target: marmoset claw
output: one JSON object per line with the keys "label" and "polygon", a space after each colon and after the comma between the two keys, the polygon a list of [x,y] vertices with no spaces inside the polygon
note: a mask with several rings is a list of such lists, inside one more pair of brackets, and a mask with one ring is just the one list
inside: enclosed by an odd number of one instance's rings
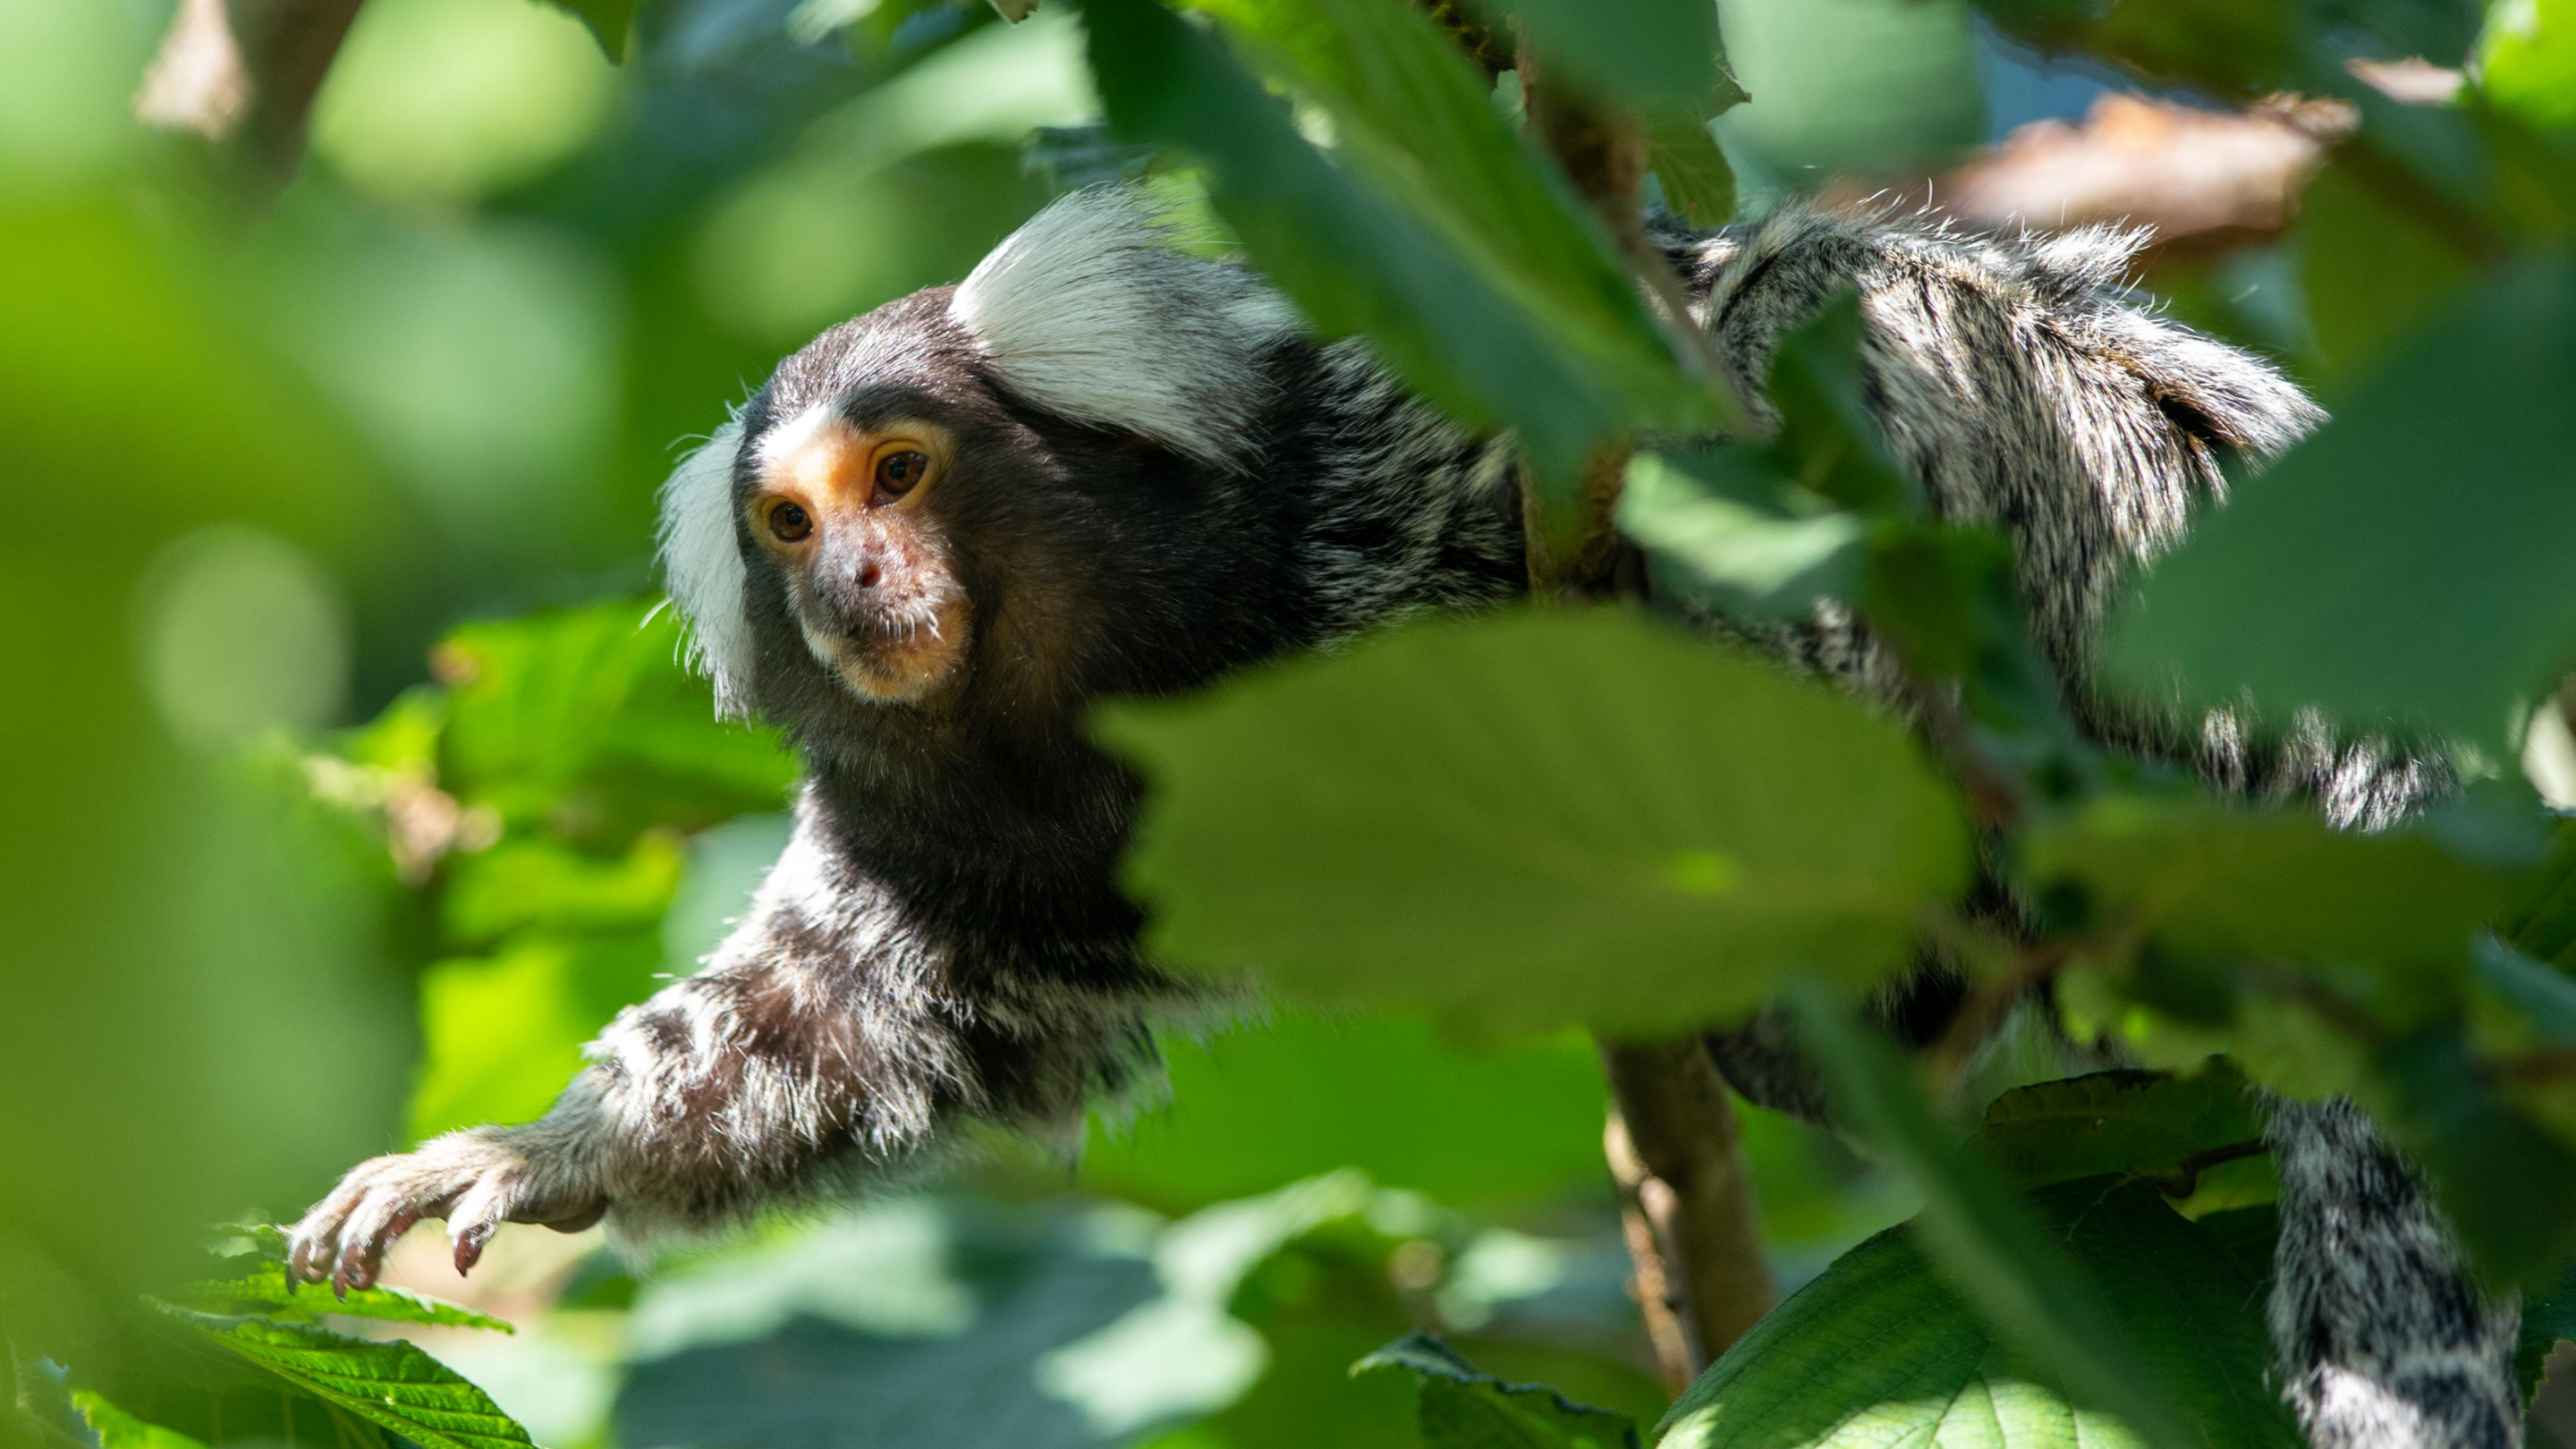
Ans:
{"label": "marmoset claw", "polygon": [[530,1162],[519,1150],[487,1132],[469,1132],[438,1139],[413,1152],[371,1159],[355,1168],[293,1228],[288,1263],[290,1278],[308,1283],[329,1282],[338,1296],[374,1285],[385,1254],[399,1237],[424,1218],[446,1218],[459,1274],[473,1268],[502,1221],[535,1221],[573,1232],[600,1220],[606,1204],[594,1194],[572,1194],[569,1201],[532,1202]]}

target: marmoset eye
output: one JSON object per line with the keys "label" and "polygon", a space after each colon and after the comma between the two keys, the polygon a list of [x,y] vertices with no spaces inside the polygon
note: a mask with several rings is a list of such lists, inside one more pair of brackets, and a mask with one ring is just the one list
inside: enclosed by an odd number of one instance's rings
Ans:
{"label": "marmoset eye", "polygon": [[875,488],[882,497],[899,497],[911,490],[927,472],[930,460],[920,451],[904,450],[887,453],[876,462]]}
{"label": "marmoset eye", "polygon": [[803,540],[811,534],[813,525],[810,517],[802,507],[788,501],[772,509],[767,516],[767,524],[774,537],[780,541],[791,543]]}

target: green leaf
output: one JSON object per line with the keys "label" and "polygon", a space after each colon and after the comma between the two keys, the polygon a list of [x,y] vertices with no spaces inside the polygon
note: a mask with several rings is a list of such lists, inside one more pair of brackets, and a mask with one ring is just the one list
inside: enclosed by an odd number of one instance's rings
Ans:
{"label": "green leaf", "polygon": [[[2143,1442],[2135,1427],[2064,1396],[2055,1353],[2017,1354],[1994,1334],[1938,1270],[1921,1223],[1885,1232],[1856,1248],[1771,1313],[1690,1387],[1666,1418],[1659,1449],[1875,1449],[1887,1445],[2008,1445],[2033,1449],[2121,1449]],[[2118,1303],[2140,1354],[2119,1368],[2164,1385],[2188,1430],[2176,1442],[2227,1449],[2296,1449],[2300,1438],[2263,1379],[2268,1358],[2255,1282],[2231,1255],[2142,1184],[2098,1178],[2046,1188],[2031,1204],[2047,1232],[2108,1301]]]}
{"label": "green leaf", "polygon": [[1791,970],[1860,988],[1910,960],[1918,926],[1965,885],[1968,839],[1955,802],[1901,729],[1858,702],[1620,610],[1523,610],[1408,627],[1329,657],[1284,664],[1190,703],[1114,705],[1098,717],[1102,737],[1142,766],[1156,787],[1130,861],[1130,881],[1154,911],[1157,954],[1210,969],[1257,965],[1286,995],[1320,1002],[1410,1004],[1464,1029],[1503,1034],[1585,1022],[1607,1030],[1658,1034],[1753,1010]]}
{"label": "green leaf", "polygon": [[2540,1385],[2548,1357],[2558,1344],[2576,1338],[2576,1264],[2569,1265],[2544,1288],[2526,1295],[2521,1306],[2520,1328],[2515,1357],[2516,1377],[2527,1404]]}
{"label": "green leaf", "polygon": [[2541,127],[2562,127],[2576,122],[2576,5],[2566,0],[2524,0],[2487,6],[2487,24],[2478,46],[2477,84],[2485,97]]}
{"label": "green leaf", "polygon": [[1384,1370],[1409,1371],[1420,1384],[1419,1419],[1425,1449],[1637,1449],[1636,1426],[1624,1414],[1575,1402],[1545,1385],[1509,1383],[1480,1371],[1439,1339],[1416,1331],[1391,1343],[1353,1364],[1353,1374]]}
{"label": "green leaf", "polygon": [[2311,705],[2355,721],[2384,721],[2497,744],[2506,737],[2516,702],[2533,698],[2576,658],[2576,570],[2567,569],[2561,541],[2576,534],[2576,490],[2565,485],[2576,442],[2576,266],[2532,263],[2503,272],[2443,317],[2341,403],[2334,421],[2260,477],[2247,480],[2150,579],[2115,634],[2112,661],[2132,679],[2161,682],[2176,674],[2193,703],[2234,703],[2247,694],[2277,716]]}
{"label": "green leaf", "polygon": [[2309,811],[2271,811],[2116,797],[2097,800],[2072,817],[2033,828],[2024,839],[2024,872],[2042,890],[2075,885],[2089,894],[2095,923],[2126,923],[2175,951],[2203,959],[2343,962],[2394,968],[2399,975],[2435,971],[2447,982],[2465,959],[2472,932],[2510,907],[2520,883],[2512,874],[2463,861],[2422,830],[2393,830],[2371,835],[2333,830]]}
{"label": "green leaf", "polygon": [[383,1427],[425,1449],[530,1449],[529,1435],[480,1390],[410,1342],[355,1339],[311,1325],[201,1313],[155,1301],[156,1310],[241,1359],[330,1404]]}
{"label": "green leaf", "polygon": [[[2031,1202],[2010,1192],[1992,1164],[1939,1120],[1907,1066],[1888,1045],[1856,1030],[1840,1008],[1810,985],[1785,997],[1847,1121],[1907,1171],[1925,1201],[1911,1232],[2008,1346],[2044,1366],[2078,1401],[2112,1412],[2146,1443],[2167,1448],[2209,1442],[2235,1445],[2240,1439],[2203,1440],[2186,1431],[2197,1389],[2168,1352],[2148,1357],[2128,1318],[2114,1317],[2107,1304],[2130,1301],[2113,1286],[2083,1272],[2069,1254],[2069,1232],[2052,1228]],[[1943,1375],[1967,1375],[1992,1365],[1972,1336],[1943,1359]],[[2044,1203],[2085,1198],[2086,1190],[2058,1188],[2041,1197]],[[1729,1358],[1763,1336],[1759,1327]],[[2097,1184],[2089,1192],[2094,1201],[2106,1197]],[[1849,1346],[1847,1335],[1824,1344]],[[2261,1363],[2259,1349],[2246,1362]]]}
{"label": "green leaf", "polygon": [[2563,970],[2576,970],[2576,819],[2562,819],[2554,828],[2550,855],[2539,871],[2537,885],[2501,929],[2507,942],[2518,952],[2537,961],[2553,964]]}
{"label": "green leaf", "polygon": [[2243,1075],[2222,1059],[2215,1059],[2191,1077],[2140,1071],[2108,1071],[2003,1092],[1988,1108],[1976,1138],[2016,1184],[2033,1185],[2116,1172],[2150,1172],[2171,1169],[2195,1156],[2259,1140],[2262,1129],[2244,1100]]}
{"label": "green leaf", "polygon": [[1868,531],[1862,519],[1848,512],[1821,509],[1800,513],[1779,504],[1779,479],[1751,448],[1731,447],[1676,458],[1644,451],[1632,457],[1617,508],[1620,532],[1682,575],[1685,587],[1706,589],[1726,611],[1782,618],[1805,617],[1819,597],[1855,598],[1867,565]]}
{"label": "green leaf", "polygon": [[685,850],[672,831],[648,830],[621,856],[604,857],[537,838],[507,839],[489,850],[456,857],[440,904],[447,939],[463,947],[482,946],[521,931],[586,934],[649,930],[657,925],[676,894],[686,862]]}
{"label": "green leaf", "polygon": [[1508,14],[1544,63],[1563,66],[1608,100],[1698,108],[1701,120],[1747,98],[1726,63],[1715,0],[1641,0],[1605,7],[1586,0],[1493,0],[1487,8]]}
{"label": "green leaf", "polygon": [[2260,1285],[2267,1284],[2272,1274],[2279,1229],[2278,1204],[2269,1202],[2208,1213],[2193,1220],[2201,1238],[2235,1265],[2245,1280]]}
{"label": "green leaf", "polygon": [[123,1410],[94,1391],[72,1390],[69,1398],[103,1449],[206,1449],[203,1441],[169,1428],[147,1422]]}
{"label": "green leaf", "polygon": [[1986,126],[1978,28],[1962,5],[1913,3],[1909,0],[1723,0],[1732,66],[1756,99],[1720,118],[1729,153],[1764,183],[1798,189],[1820,176],[1924,174],[1944,168],[1983,138]]}
{"label": "green leaf", "polygon": [[797,769],[775,734],[718,722],[708,686],[681,668],[678,627],[668,611],[634,603],[614,603],[463,627],[439,647],[434,666],[451,688],[440,784],[460,798],[491,805],[510,825],[541,825],[557,839],[623,850],[637,833],[654,826],[688,829],[751,811],[780,809]]}
{"label": "green leaf", "polygon": [[2470,1055],[2469,1044],[2455,1027],[2445,1024],[2412,1032],[2380,1050],[2366,1103],[2432,1183],[2445,1215],[2483,1281],[2498,1287],[2534,1287],[2576,1255],[2576,1225],[2562,1205],[2576,1198],[2576,1149],[2552,1135]]}
{"label": "green leaf", "polygon": [[649,994],[666,962],[658,932],[587,938],[519,937],[491,957],[447,960],[430,965],[421,984],[423,1056],[412,1100],[409,1128],[414,1140],[481,1123],[529,1121],[549,1107],[582,1065],[582,1047],[623,1008]]}
{"label": "green leaf", "polygon": [[1171,1103],[1121,1126],[1095,1128],[1080,1161],[1083,1183],[1170,1212],[1249,1195],[1349,1164],[1390,1186],[1421,1192],[1445,1204],[1471,1209],[1595,1187],[1602,1171],[1598,1139],[1604,1091],[1597,1049],[1578,1032],[1479,1050],[1453,1043],[1419,1020],[1382,1016],[1319,1018],[1282,1011],[1258,1027],[1198,1041],[1169,1035],[1161,1043],[1171,1084]]}
{"label": "green leaf", "polygon": [[209,1314],[226,1316],[258,1313],[279,1321],[311,1323],[327,1316],[470,1328],[511,1333],[516,1331],[508,1322],[474,1310],[393,1287],[350,1288],[342,1298],[315,1286],[290,1284],[280,1263],[268,1263],[233,1276],[196,1282],[183,1290],[189,1305]]}
{"label": "green leaf", "polygon": [[1650,111],[1646,121],[1647,163],[1659,181],[1667,205],[1697,228],[1715,228],[1732,219],[1737,205],[1737,189],[1733,169],[1708,126],[1707,119],[1693,108]]}
{"label": "green leaf", "polygon": [[622,60],[634,19],[642,0],[551,0],[555,5],[579,17],[591,31],[610,61]]}
{"label": "green leaf", "polygon": [[1277,0],[1207,0],[1268,73],[1329,119],[1337,144],[1328,161],[1217,35],[1146,0],[1089,0],[1085,10],[1091,58],[1109,120],[1126,139],[1178,148],[1205,164],[1211,200],[1253,259],[1325,334],[1365,333],[1392,367],[1436,404],[1472,429],[1514,428],[1543,480],[1564,485],[1599,442],[1647,421],[1681,428],[1713,419],[1714,396],[1684,378],[1628,281],[1564,185],[1496,113],[1473,74],[1429,21],[1391,0],[1332,0],[1320,6]]}

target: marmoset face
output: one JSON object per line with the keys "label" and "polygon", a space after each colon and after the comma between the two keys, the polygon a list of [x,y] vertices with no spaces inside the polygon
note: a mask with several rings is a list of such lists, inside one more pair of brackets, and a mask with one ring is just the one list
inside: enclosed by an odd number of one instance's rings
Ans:
{"label": "marmoset face", "polygon": [[939,423],[899,414],[856,421],[837,407],[819,404],[771,429],[754,447],[753,484],[743,501],[750,533],[784,580],[805,643],[816,659],[862,696],[889,701],[918,701],[960,671],[975,623],[970,598],[927,501],[957,462],[957,440]]}

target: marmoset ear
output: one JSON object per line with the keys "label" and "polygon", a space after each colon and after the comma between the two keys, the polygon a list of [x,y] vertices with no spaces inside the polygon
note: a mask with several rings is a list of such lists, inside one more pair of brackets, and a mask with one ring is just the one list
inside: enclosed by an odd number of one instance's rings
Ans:
{"label": "marmoset ear", "polygon": [[753,646],[745,602],[746,570],[735,536],[733,474],[743,435],[738,417],[729,421],[682,461],[660,490],[659,548],[667,595],[682,617],[688,663],[712,679],[719,715],[748,717]]}
{"label": "marmoset ear", "polygon": [[1075,421],[1136,433],[1214,466],[1242,471],[1256,464],[1257,425],[1277,386],[1262,363],[1267,349],[1302,326],[1287,300],[1246,271],[1184,254],[1170,225],[1137,187],[1103,186],[1072,193],[1049,205],[984,259],[954,293],[949,315],[972,335],[992,375],[1031,404]]}

